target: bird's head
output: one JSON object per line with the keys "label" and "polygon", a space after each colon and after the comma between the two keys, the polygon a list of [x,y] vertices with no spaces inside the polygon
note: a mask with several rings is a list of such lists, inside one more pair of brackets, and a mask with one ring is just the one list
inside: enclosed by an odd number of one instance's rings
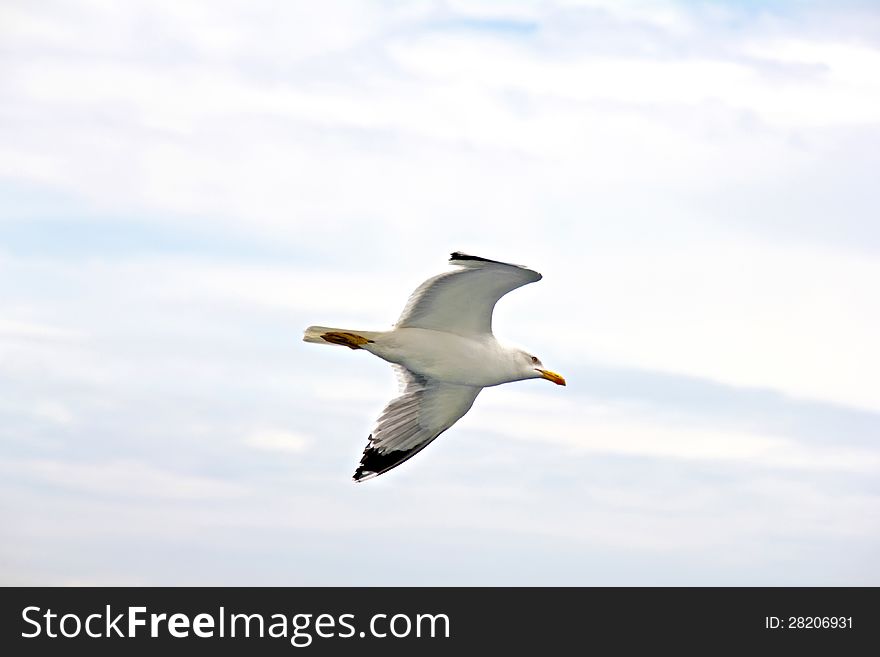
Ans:
{"label": "bird's head", "polygon": [[555,384],[565,386],[566,384],[565,379],[560,375],[548,369],[546,369],[539,358],[525,351],[519,350],[516,355],[517,363],[517,367],[521,374],[523,379],[536,378],[542,378],[551,381]]}

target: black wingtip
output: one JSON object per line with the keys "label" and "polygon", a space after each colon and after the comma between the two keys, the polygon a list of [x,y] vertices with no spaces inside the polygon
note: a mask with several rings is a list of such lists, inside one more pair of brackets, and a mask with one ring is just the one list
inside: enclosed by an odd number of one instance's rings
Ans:
{"label": "black wingtip", "polygon": [[495,260],[467,254],[459,251],[455,251],[450,254],[450,263],[473,261],[490,263],[523,269],[529,269],[524,265],[522,265]]}
{"label": "black wingtip", "polygon": [[466,254],[459,251],[455,251],[450,254],[450,262],[474,261],[481,262],[491,263],[522,268],[526,268],[524,266],[477,256]]}
{"label": "black wingtip", "polygon": [[[382,453],[375,449],[368,443],[362,456],[360,463],[353,476],[355,482],[365,481],[373,478],[401,464],[423,448],[424,444],[408,450],[394,450]],[[372,434],[368,439],[372,442]]]}
{"label": "black wingtip", "polygon": [[450,262],[457,261],[478,261],[502,264],[506,264],[499,261],[489,259],[477,256],[470,255],[459,251],[455,251],[450,254]]}

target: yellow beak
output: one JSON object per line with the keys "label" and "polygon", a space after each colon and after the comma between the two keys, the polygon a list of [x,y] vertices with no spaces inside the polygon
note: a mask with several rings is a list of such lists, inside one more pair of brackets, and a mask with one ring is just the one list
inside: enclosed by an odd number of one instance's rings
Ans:
{"label": "yellow beak", "polygon": [[538,369],[542,377],[558,385],[566,386],[566,382],[564,378],[560,375],[556,373],[549,370]]}

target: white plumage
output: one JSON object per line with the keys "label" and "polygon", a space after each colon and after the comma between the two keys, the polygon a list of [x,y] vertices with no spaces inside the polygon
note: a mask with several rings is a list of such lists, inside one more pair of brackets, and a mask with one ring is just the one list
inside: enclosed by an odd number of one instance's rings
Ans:
{"label": "white plumage", "polygon": [[432,277],[419,286],[410,297],[396,325],[397,328],[417,328],[438,330],[463,336],[483,336],[492,334],[492,314],[497,301],[505,294],[524,285],[541,280],[541,274],[527,268],[483,259],[463,259],[464,254],[453,253],[450,262],[459,266],[459,269]]}
{"label": "white plumage", "polygon": [[455,252],[449,260],[457,269],[433,277],[419,286],[411,296],[394,329],[382,332],[340,329],[318,326],[309,327],[304,333],[304,341],[348,346],[353,349],[363,349],[394,364],[401,382],[401,394],[387,405],[378,418],[354,478],[358,481],[371,478],[392,469],[418,452],[467,413],[482,388],[530,378],[543,378],[565,386],[563,377],[544,368],[539,359],[519,349],[503,346],[492,334],[492,316],[495,304],[505,294],[517,288],[542,279],[540,274],[524,267]]}

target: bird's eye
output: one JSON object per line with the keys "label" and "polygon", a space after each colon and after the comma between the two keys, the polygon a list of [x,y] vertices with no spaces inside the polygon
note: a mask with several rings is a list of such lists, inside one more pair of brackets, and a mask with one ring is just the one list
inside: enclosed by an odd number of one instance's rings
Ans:
{"label": "bird's eye", "polygon": [[531,356],[531,360],[533,364],[535,364],[539,363],[539,359],[537,357],[533,356]]}

